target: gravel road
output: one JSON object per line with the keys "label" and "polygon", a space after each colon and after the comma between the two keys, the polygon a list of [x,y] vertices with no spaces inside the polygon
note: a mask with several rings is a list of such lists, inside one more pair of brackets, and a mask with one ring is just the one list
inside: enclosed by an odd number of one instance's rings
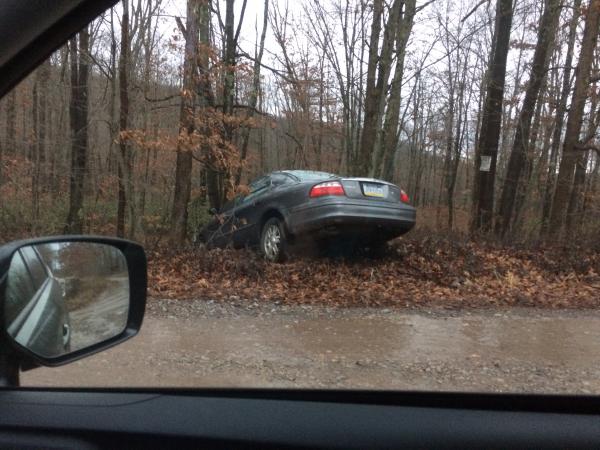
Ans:
{"label": "gravel road", "polygon": [[147,386],[367,388],[417,390],[576,393],[600,393],[600,311],[552,311],[532,309],[447,311],[433,310],[416,312],[386,309],[333,309],[317,307],[249,304],[234,298],[228,304],[205,301],[167,301],[151,299],[141,333],[125,344],[62,368],[43,368],[22,374],[22,383],[26,386]]}

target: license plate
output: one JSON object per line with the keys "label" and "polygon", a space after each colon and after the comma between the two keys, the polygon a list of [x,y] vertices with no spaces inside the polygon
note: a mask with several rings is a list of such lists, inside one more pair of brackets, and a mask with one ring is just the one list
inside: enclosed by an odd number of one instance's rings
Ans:
{"label": "license plate", "polygon": [[370,184],[365,184],[367,183],[363,184],[363,191],[365,196],[377,197],[382,198],[385,196],[384,189],[384,187],[380,185]]}

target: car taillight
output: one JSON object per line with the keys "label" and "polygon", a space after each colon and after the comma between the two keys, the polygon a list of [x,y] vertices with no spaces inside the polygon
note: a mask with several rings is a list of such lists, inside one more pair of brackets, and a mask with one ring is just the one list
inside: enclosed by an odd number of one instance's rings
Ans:
{"label": "car taillight", "polygon": [[409,203],[410,201],[409,197],[406,193],[405,191],[401,190],[400,193],[400,198],[401,202],[405,203]]}
{"label": "car taillight", "polygon": [[341,183],[337,181],[331,182],[325,182],[314,186],[311,190],[309,196],[312,198],[331,195],[337,196],[341,196],[345,195],[344,189]]}

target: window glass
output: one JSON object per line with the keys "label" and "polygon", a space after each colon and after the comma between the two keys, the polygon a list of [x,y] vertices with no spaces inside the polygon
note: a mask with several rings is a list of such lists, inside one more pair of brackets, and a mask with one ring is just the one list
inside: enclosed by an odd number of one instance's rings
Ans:
{"label": "window glass", "polygon": [[[512,20],[497,20],[494,4],[477,1],[292,0],[246,1],[139,0],[129,17],[131,45],[112,45],[126,19],[121,1],[66,43],[0,100],[0,241],[64,233],[122,236],[143,243],[148,255],[148,305],[144,330],[129,345],[130,365],[118,364],[119,351],[84,361],[81,379],[68,379],[69,385],[88,384],[335,388],[466,391],[522,391],[600,394],[600,83],[600,53],[587,30],[595,0],[565,0],[556,8],[548,1],[522,0],[504,11]],[[127,281],[124,275],[77,284],[72,269],[94,275],[74,248],[60,246],[61,255],[70,254],[68,264],[52,261],[57,248],[18,253],[15,263],[27,281],[10,286],[13,300],[30,296],[49,274],[57,288],[85,293],[86,302]],[[65,379],[35,370],[25,373],[24,385]],[[132,75],[118,89],[112,68],[121,61]],[[186,45],[182,23],[198,27],[197,45]],[[236,38],[220,27],[233,6]],[[119,126],[119,98],[129,98],[125,129]],[[367,74],[375,74],[384,88],[378,89]],[[200,76],[190,77],[190,62]],[[132,48],[129,61],[121,49]]]}
{"label": "window glass", "polygon": [[264,176],[250,183],[249,188],[250,194],[254,193],[265,188],[270,185],[270,177],[268,176]]}
{"label": "window glass", "polygon": [[286,184],[290,184],[294,182],[294,180],[289,176],[285,174],[281,173],[275,173],[271,175],[272,184],[275,186],[280,186]]}
{"label": "window glass", "polygon": [[289,172],[298,178],[303,181],[308,181],[325,179],[338,177],[337,175],[330,173],[318,171],[298,170],[294,170]]}

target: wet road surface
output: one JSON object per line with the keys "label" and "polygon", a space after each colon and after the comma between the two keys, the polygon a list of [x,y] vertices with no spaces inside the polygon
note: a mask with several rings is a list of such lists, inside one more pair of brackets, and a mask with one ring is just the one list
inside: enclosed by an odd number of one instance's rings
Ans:
{"label": "wet road surface", "polygon": [[151,301],[142,332],[130,341],[110,350],[62,368],[42,368],[23,374],[22,385],[65,386],[139,386],[364,388],[467,391],[600,393],[600,313],[585,311],[546,311],[523,309],[510,311],[426,312],[419,313],[381,309],[350,309],[342,310],[308,307],[222,305],[204,301]]}
{"label": "wet road surface", "polygon": [[104,278],[105,287],[88,305],[73,311],[69,314],[69,318],[72,332],[71,337],[71,350],[75,351],[116,336],[124,330],[126,325],[129,306],[129,280],[127,276]]}

